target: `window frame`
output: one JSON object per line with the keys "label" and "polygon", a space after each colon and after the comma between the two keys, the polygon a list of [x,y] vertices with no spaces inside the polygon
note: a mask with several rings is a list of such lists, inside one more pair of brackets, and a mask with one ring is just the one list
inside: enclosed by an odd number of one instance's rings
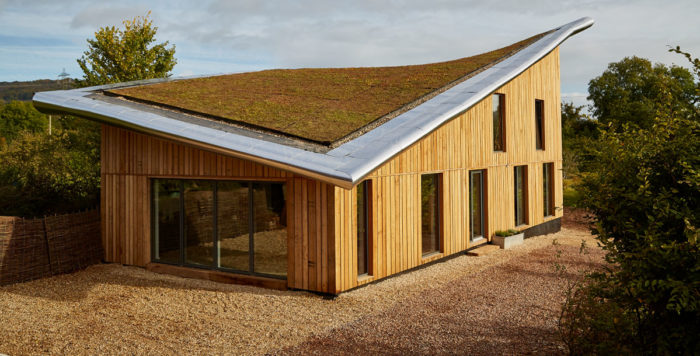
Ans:
{"label": "window frame", "polygon": [[[254,268],[254,253],[254,241],[255,228],[253,223],[254,205],[252,194],[254,183],[276,183],[288,187],[287,180],[269,179],[243,180],[239,179],[210,179],[195,177],[149,177],[150,213],[150,244],[150,258],[151,262],[160,264],[215,271],[260,277],[287,280],[289,273],[289,264],[284,275],[256,272]],[[218,214],[218,182],[234,181],[246,184],[249,196],[248,202],[249,216],[249,263],[248,270],[243,270],[220,266],[219,255]],[[214,259],[212,265],[207,265],[187,263],[185,256],[185,217],[184,213],[185,191],[185,181],[212,181],[213,189],[213,228],[212,238],[213,242],[212,251]],[[154,184],[158,180],[173,180],[178,182],[180,220],[179,225],[179,251],[180,257],[177,263],[156,259],[156,251],[153,246],[158,246],[155,232],[157,215]],[[284,222],[288,239],[289,233],[289,214]],[[284,204],[289,212],[289,199],[285,194]],[[291,252],[287,249],[287,255]]]}
{"label": "window frame", "polygon": [[[539,99],[535,99],[535,146],[536,150],[545,150],[546,147],[545,142],[545,109],[544,100]],[[538,110],[540,114],[538,117]]]}
{"label": "window frame", "polygon": [[500,147],[498,147],[495,132],[496,124],[492,122],[492,147],[494,152],[506,152],[506,95],[502,93],[493,93],[491,97],[492,97],[492,121],[493,119],[493,106],[495,97],[498,97],[499,113],[500,139],[499,141]]}
{"label": "window frame", "polygon": [[443,242],[444,235],[443,231],[443,210],[442,206],[443,202],[443,176],[442,172],[434,172],[432,173],[424,173],[420,175],[420,199],[422,200],[423,195],[422,186],[422,181],[425,176],[434,176],[436,181],[436,191],[435,193],[436,197],[435,202],[437,227],[436,231],[437,237],[437,250],[433,251],[423,252],[423,223],[422,219],[423,215],[423,205],[421,201],[420,216],[421,222],[420,237],[421,257],[424,259],[443,253],[444,249]]}
{"label": "window frame", "polygon": [[[365,239],[365,244],[364,248],[365,252],[365,262],[366,270],[364,273],[360,273],[359,269],[360,263],[360,256],[357,252],[357,265],[358,269],[356,272],[359,279],[373,276],[373,264],[374,260],[373,251],[373,232],[372,228],[373,224],[372,217],[372,210],[373,202],[371,198],[372,196],[372,179],[367,179],[358,184],[358,187],[363,184],[364,217],[365,227],[364,225]],[[360,240],[359,231],[360,231],[359,226],[360,221],[358,216],[359,212],[359,190],[356,194],[356,204],[357,206],[355,210],[356,228],[357,250],[359,253],[359,244]]]}
{"label": "window frame", "polygon": [[[528,225],[529,223],[529,208],[528,185],[528,165],[519,165],[514,167],[514,174],[513,178],[514,186],[514,217],[516,227]],[[522,214],[520,214],[522,217],[522,221],[518,220],[519,213],[518,189],[519,187],[518,182],[521,181],[521,187],[523,192],[522,197]],[[518,170],[522,169],[521,177],[518,181]]]}

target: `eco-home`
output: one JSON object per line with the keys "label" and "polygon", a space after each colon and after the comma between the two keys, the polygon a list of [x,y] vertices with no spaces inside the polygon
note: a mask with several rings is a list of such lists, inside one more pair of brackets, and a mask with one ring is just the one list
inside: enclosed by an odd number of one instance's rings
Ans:
{"label": "eco-home", "polygon": [[196,78],[154,80],[35,94],[34,103],[41,111],[77,115],[102,123],[101,214],[104,260],[188,276],[334,294],[488,243],[496,230],[517,229],[530,236],[559,230],[562,208],[559,46],[567,38],[593,25],[593,19],[584,18],[489,53],[440,63],[392,67],[273,70]]}

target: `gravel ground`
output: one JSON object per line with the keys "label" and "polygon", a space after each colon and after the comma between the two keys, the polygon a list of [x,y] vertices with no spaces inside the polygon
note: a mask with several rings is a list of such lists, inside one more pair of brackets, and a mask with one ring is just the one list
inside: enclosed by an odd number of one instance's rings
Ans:
{"label": "gravel ground", "polygon": [[[589,233],[565,228],[559,233],[528,239],[522,247],[479,257],[462,256],[352,291],[330,300],[305,292],[277,291],[155,274],[139,268],[108,264],[97,265],[80,272],[0,288],[0,354],[181,354],[348,353],[357,354],[360,350],[375,353],[498,353],[557,352],[560,347],[556,340],[556,316],[567,278],[557,277],[553,267],[555,260],[566,264],[572,273],[568,279],[576,278],[580,270],[591,268],[600,261],[602,254],[598,248],[590,248],[590,255],[580,255],[578,247],[583,239],[591,246],[595,245]],[[555,238],[561,245],[551,245]]]}

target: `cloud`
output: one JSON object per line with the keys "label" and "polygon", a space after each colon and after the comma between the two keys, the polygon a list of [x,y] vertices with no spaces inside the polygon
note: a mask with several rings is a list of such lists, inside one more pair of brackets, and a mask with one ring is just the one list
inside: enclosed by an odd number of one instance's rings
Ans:
{"label": "cloud", "polygon": [[124,20],[131,19],[137,16],[145,16],[149,10],[144,5],[126,6],[112,6],[100,4],[98,5],[92,5],[84,8],[74,16],[70,24],[71,28],[80,28],[87,27],[91,29],[96,29],[101,27],[114,26],[120,26]]}

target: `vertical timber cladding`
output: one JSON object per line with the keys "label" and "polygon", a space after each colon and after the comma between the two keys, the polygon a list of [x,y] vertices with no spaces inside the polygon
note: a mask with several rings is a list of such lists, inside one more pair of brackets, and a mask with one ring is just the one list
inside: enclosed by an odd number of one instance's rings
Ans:
{"label": "vertical timber cladding", "polygon": [[268,180],[285,182],[288,217],[288,260],[287,287],[331,293],[335,291],[334,270],[333,208],[334,186],[250,161],[217,154],[148,135],[103,124],[102,129],[101,170],[102,188],[101,193],[102,237],[106,261],[131,265],[144,266],[151,261],[150,178]]}
{"label": "vertical timber cladding", "polygon": [[[372,222],[373,226],[371,239],[373,276],[358,281],[356,263],[355,189],[335,188],[335,232],[336,238],[335,291],[340,292],[469,248],[469,170],[486,169],[485,186],[486,236],[491,237],[495,231],[515,227],[513,166],[528,165],[528,200],[529,222],[521,229],[562,216],[562,175],[559,52],[557,48],[497,91],[506,95],[506,152],[494,152],[492,140],[492,105],[490,96],[421,140],[370,174],[367,178],[372,180]],[[443,177],[442,212],[443,253],[427,259],[422,259],[420,245],[420,174],[440,171]],[[542,213],[542,165],[545,161],[554,163],[555,216],[544,218]],[[545,100],[544,150],[535,150],[535,99]]]}

